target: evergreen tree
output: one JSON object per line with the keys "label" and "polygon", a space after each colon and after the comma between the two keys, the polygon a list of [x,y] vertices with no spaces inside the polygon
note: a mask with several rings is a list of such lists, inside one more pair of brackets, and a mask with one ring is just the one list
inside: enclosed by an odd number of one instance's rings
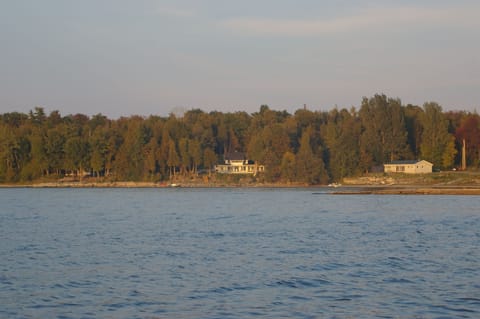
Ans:
{"label": "evergreen tree", "polygon": [[209,175],[211,175],[211,172],[214,166],[217,162],[217,157],[215,153],[212,149],[208,148],[204,150],[203,159],[203,161],[204,167],[208,168],[209,172]]}
{"label": "evergreen tree", "polygon": [[296,161],[295,155],[291,152],[287,151],[288,152],[285,152],[282,158],[281,167],[281,177],[284,182],[291,182],[295,181],[295,177]]}
{"label": "evergreen tree", "polygon": [[379,165],[395,160],[404,158],[408,153],[407,136],[403,112],[399,99],[389,99],[384,95],[376,95],[371,99],[363,98],[361,109],[359,113],[363,131],[361,136],[360,151],[368,155],[363,157],[363,161],[368,159],[372,162],[362,164],[368,167]]}
{"label": "evergreen tree", "polygon": [[170,178],[176,174],[176,169],[180,164],[180,158],[176,149],[176,148],[175,144],[173,140],[170,140],[169,145],[168,153],[167,164],[169,168],[169,174]]}
{"label": "evergreen tree", "polygon": [[424,112],[422,118],[423,131],[420,149],[422,158],[433,163],[436,168],[447,168],[452,166],[456,151],[454,143],[454,138],[448,131],[448,122],[443,115],[441,106],[434,102],[429,102],[424,104]]}
{"label": "evergreen tree", "polygon": [[335,109],[330,112],[328,122],[324,127],[324,133],[327,147],[328,159],[328,168],[333,180],[340,181],[343,177],[356,175],[359,171],[359,147],[358,138],[361,129],[360,124],[353,109],[351,113],[344,109],[340,111]]}
{"label": "evergreen tree", "polygon": [[311,130],[309,127],[302,135],[300,143],[300,147],[295,159],[296,167],[296,176],[297,180],[310,184],[314,184],[325,183],[329,180],[325,169],[323,159],[319,156],[314,154],[310,143],[310,138]]}

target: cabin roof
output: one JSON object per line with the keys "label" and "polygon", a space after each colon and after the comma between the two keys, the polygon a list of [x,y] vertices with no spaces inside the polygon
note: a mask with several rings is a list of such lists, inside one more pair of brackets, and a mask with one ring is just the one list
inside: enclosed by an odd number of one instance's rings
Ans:
{"label": "cabin roof", "polygon": [[430,164],[432,164],[427,161],[423,160],[396,160],[398,161],[393,161],[390,163],[385,164],[388,165],[411,165],[416,164],[421,162],[425,162]]}
{"label": "cabin roof", "polygon": [[398,161],[393,161],[390,163],[388,164],[402,165],[415,164],[419,162],[418,160],[396,160]]}

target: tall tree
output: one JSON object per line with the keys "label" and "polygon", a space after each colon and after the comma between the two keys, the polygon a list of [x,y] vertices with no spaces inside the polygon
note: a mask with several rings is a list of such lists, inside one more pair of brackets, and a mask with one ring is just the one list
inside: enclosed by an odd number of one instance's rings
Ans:
{"label": "tall tree", "polygon": [[296,155],[296,174],[297,180],[310,184],[314,184],[325,183],[328,181],[328,176],[324,164],[323,159],[319,156],[314,154],[310,143],[311,128],[307,128],[303,134],[301,138],[299,151]]}
{"label": "tall tree", "polygon": [[410,151],[413,157],[417,159],[420,155],[420,148],[422,132],[422,128],[421,119],[423,112],[421,107],[410,104],[406,106],[404,111],[405,115],[405,122],[407,130],[407,138]]}
{"label": "tall tree", "polygon": [[181,138],[179,142],[178,143],[178,147],[180,159],[180,168],[181,174],[186,175],[191,164],[191,156],[189,150],[189,139],[187,138]]}
{"label": "tall tree", "polygon": [[422,142],[420,148],[422,158],[431,162],[438,168],[448,168],[452,166],[456,151],[454,142],[454,138],[448,131],[448,122],[443,115],[441,106],[434,102],[428,102],[424,104],[424,113],[422,117],[423,132],[422,137]]}
{"label": "tall tree", "polygon": [[291,152],[287,151],[288,152],[285,152],[282,158],[281,167],[281,179],[285,182],[291,182],[295,181],[296,173],[296,160],[295,156],[296,155]]}
{"label": "tall tree", "polygon": [[28,147],[29,145],[27,140],[21,136],[19,136],[17,130],[13,130],[6,126],[0,126],[0,178],[7,182],[14,181],[18,181],[20,172],[27,158],[29,152]]}
{"label": "tall tree", "polygon": [[73,171],[76,175],[83,174],[84,169],[88,167],[90,162],[89,157],[89,150],[88,143],[80,137],[72,137],[67,140],[65,146],[65,168]]}
{"label": "tall tree", "polygon": [[204,150],[203,159],[204,167],[209,169],[209,175],[211,175],[212,170],[217,161],[217,157],[215,153],[212,149],[208,148]]}
{"label": "tall tree", "polygon": [[200,142],[196,140],[190,140],[189,145],[189,150],[192,162],[192,170],[194,174],[197,174],[198,168],[202,161],[202,152]]}
{"label": "tall tree", "polygon": [[376,165],[381,165],[387,162],[405,157],[408,149],[407,144],[407,133],[405,125],[404,116],[400,100],[388,98],[384,95],[376,95],[370,99],[364,98],[360,109],[359,114],[363,129],[360,146],[362,151],[370,155],[365,158],[371,158],[372,162],[366,164],[371,166]]}
{"label": "tall tree", "polygon": [[45,149],[47,158],[48,166],[48,171],[59,175],[64,168],[64,155],[65,157],[64,147],[66,139],[63,125],[61,126],[57,126],[48,130],[47,133],[45,143]]}
{"label": "tall tree", "polygon": [[339,111],[335,109],[329,113],[328,123],[324,127],[324,134],[326,142],[328,157],[328,167],[332,177],[335,181],[340,181],[343,177],[356,175],[359,171],[359,145],[358,138],[361,130],[360,123],[353,108],[350,112],[345,109]]}
{"label": "tall tree", "polygon": [[169,145],[168,155],[167,164],[169,168],[169,172],[170,178],[176,174],[176,169],[180,164],[180,158],[177,151],[175,144],[173,140],[170,140]]}
{"label": "tall tree", "polygon": [[266,166],[266,178],[270,181],[275,181],[280,177],[281,173],[281,168],[280,168],[283,155],[285,152],[290,151],[288,142],[289,138],[287,133],[282,125],[277,123],[263,128],[260,134],[252,136],[248,149],[248,153],[250,158]]}
{"label": "tall tree", "polygon": [[29,141],[31,146],[31,150],[30,155],[31,159],[27,169],[24,173],[25,175],[25,179],[29,180],[38,178],[48,173],[48,161],[45,144],[46,140],[43,126],[33,130],[29,137]]}
{"label": "tall tree", "polygon": [[472,165],[476,167],[480,167],[480,116],[477,114],[467,114],[461,121],[460,126],[456,130],[456,137],[459,144],[463,144],[464,139],[466,146],[466,157],[467,165],[471,166]]}
{"label": "tall tree", "polygon": [[107,136],[103,127],[97,126],[94,130],[93,134],[90,138],[91,153],[90,164],[91,169],[92,167],[93,174],[97,177],[105,173],[106,167],[108,148],[108,140]]}

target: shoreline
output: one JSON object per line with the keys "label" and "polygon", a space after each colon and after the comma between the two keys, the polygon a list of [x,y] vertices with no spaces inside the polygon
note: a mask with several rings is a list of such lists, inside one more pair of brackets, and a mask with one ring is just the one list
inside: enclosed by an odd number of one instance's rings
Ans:
{"label": "shoreline", "polygon": [[464,185],[451,185],[447,186],[429,185],[403,185],[399,186],[394,185],[388,186],[356,185],[345,187],[331,193],[335,195],[480,195],[480,186]]}
{"label": "shoreline", "polygon": [[212,183],[185,183],[171,184],[163,182],[103,182],[79,181],[77,182],[45,182],[22,184],[0,184],[0,188],[92,188],[182,188],[264,188],[295,188],[314,189],[323,188],[331,191],[326,194],[335,195],[480,195],[480,185],[387,185],[346,185],[334,188],[323,185],[290,184],[272,183],[244,184]]}
{"label": "shoreline", "polygon": [[180,182],[176,183],[154,182],[89,182],[91,181],[83,182],[77,181],[79,182],[43,182],[19,184],[0,184],[0,189],[3,188],[312,188],[327,187],[323,185],[289,184],[271,183],[242,184],[224,183],[210,183],[188,182],[184,183]]}

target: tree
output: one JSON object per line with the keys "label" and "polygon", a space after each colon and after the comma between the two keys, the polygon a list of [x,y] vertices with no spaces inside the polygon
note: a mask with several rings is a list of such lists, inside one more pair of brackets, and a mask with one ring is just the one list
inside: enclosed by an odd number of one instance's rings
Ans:
{"label": "tree", "polygon": [[359,170],[359,147],[358,138],[361,130],[360,123],[355,113],[354,109],[350,112],[345,109],[339,111],[335,109],[329,113],[327,124],[324,127],[324,133],[328,156],[328,168],[333,180],[339,181],[346,176],[351,176],[357,174]]}
{"label": "tree", "polygon": [[99,177],[100,175],[105,173],[107,164],[109,148],[108,150],[108,137],[105,130],[103,126],[96,126],[90,138],[89,144],[91,147],[91,151],[90,166],[92,169],[94,176]]}
{"label": "tree", "polygon": [[157,142],[156,140],[152,138],[149,143],[147,143],[144,147],[143,151],[144,155],[144,168],[150,179],[153,178],[157,171],[157,165],[158,167],[157,161],[158,147]]}
{"label": "tree", "polygon": [[414,158],[418,158],[420,155],[420,150],[422,131],[421,116],[422,118],[423,111],[421,107],[409,104],[405,108],[405,121],[407,132],[407,138],[408,144],[410,148],[410,152]]}
{"label": "tree", "polygon": [[34,111],[30,111],[29,116],[33,124],[38,125],[43,125],[46,119],[46,116],[43,108],[41,107],[36,107],[35,106]]}
{"label": "tree", "polygon": [[189,145],[189,150],[192,162],[192,170],[194,174],[197,174],[198,168],[202,161],[202,152],[200,142],[196,140],[190,140]]}
{"label": "tree", "polygon": [[180,164],[180,159],[178,154],[176,148],[174,141],[170,140],[169,146],[167,164],[169,168],[169,174],[170,178],[175,175],[176,169]]}
{"label": "tree", "polygon": [[248,147],[248,153],[250,158],[266,166],[266,170],[265,175],[267,180],[274,181],[281,177],[281,163],[284,152],[290,151],[289,146],[289,138],[287,133],[281,124],[276,123],[274,124],[263,128],[260,134],[252,136],[251,140]]}
{"label": "tree", "polygon": [[469,166],[480,165],[480,116],[464,112],[443,112],[436,103],[426,103],[423,109],[412,105],[402,106],[400,100],[389,98],[384,95],[376,95],[370,98],[364,98],[358,112],[353,107],[349,110],[336,108],[328,112],[299,109],[292,115],[285,111],[276,111],[263,104],[257,113],[249,114],[245,112],[224,113],[215,111],[206,113],[198,109],[188,111],[178,117],[172,114],[168,117],[152,116],[147,117],[133,116],[111,120],[99,113],[91,117],[81,114],[63,116],[56,110],[46,116],[43,108],[38,107],[26,114],[16,112],[0,114],[0,181],[36,180],[44,175],[56,175],[49,178],[61,177],[68,171],[78,172],[89,169],[96,177],[104,175],[119,180],[165,180],[175,175],[179,168],[183,174],[197,174],[199,167],[212,169],[224,152],[246,152],[249,159],[266,166],[262,180],[291,182],[298,181],[311,184],[324,183],[330,179],[338,181],[345,177],[368,171],[373,167],[397,159],[409,159],[421,156],[433,162],[437,168],[448,168],[461,160],[454,155],[464,139],[467,145],[467,158]]}
{"label": "tree", "polygon": [[204,150],[203,161],[205,167],[209,169],[209,175],[211,175],[211,172],[214,166],[217,162],[217,157],[215,153],[212,149],[208,148]]}
{"label": "tree", "polygon": [[189,152],[189,140],[186,138],[181,138],[178,143],[178,146],[180,159],[179,164],[180,162],[180,168],[182,175],[186,175],[191,164],[191,156]]}
{"label": "tree", "polygon": [[298,152],[296,156],[296,174],[297,180],[310,184],[314,184],[325,183],[328,181],[328,176],[325,169],[323,159],[319,156],[314,154],[312,148],[310,144],[310,140],[311,128],[308,128],[302,135],[300,143],[300,147]]}
{"label": "tree", "polygon": [[127,129],[123,136],[123,143],[117,153],[115,160],[115,168],[118,178],[130,180],[139,180],[143,178],[144,168],[145,154],[143,151],[145,146],[150,140],[152,135],[150,130],[144,123],[144,119],[137,117],[135,117],[128,120],[127,125]]}
{"label": "tree", "polygon": [[19,177],[19,173],[27,161],[30,150],[28,140],[24,137],[18,134],[17,130],[12,130],[6,126],[0,126],[0,179],[7,181],[18,181]]}
{"label": "tree", "polygon": [[80,174],[81,175],[83,174],[83,170],[88,167],[89,163],[89,153],[88,143],[80,137],[72,137],[66,141],[65,146],[65,168],[73,171],[76,175]]}
{"label": "tree", "polygon": [[371,99],[364,98],[359,113],[363,129],[360,146],[362,151],[370,156],[363,157],[372,159],[372,163],[364,163],[368,166],[380,165],[398,159],[404,158],[408,151],[407,140],[407,133],[405,125],[404,116],[400,100],[388,98],[384,95],[376,95]]}
{"label": "tree", "polygon": [[455,135],[459,144],[463,144],[463,140],[465,140],[466,148],[466,160],[468,165],[480,166],[480,116],[477,114],[468,114],[461,120],[460,125],[456,130]]}
{"label": "tree", "polygon": [[60,175],[62,169],[64,169],[64,147],[66,139],[63,130],[63,126],[58,126],[48,130],[46,135],[45,144],[45,150],[47,158],[48,166],[48,172],[53,172],[58,175]]}
{"label": "tree", "polygon": [[46,150],[45,145],[46,142],[44,133],[43,132],[43,128],[39,128],[32,131],[31,135],[28,137],[30,145],[30,161],[27,165],[22,172],[22,179],[27,180],[32,180],[40,177],[48,173],[48,163]]}
{"label": "tree", "polygon": [[295,177],[296,161],[295,156],[296,155],[291,152],[287,151],[288,152],[285,152],[282,158],[281,167],[281,176],[282,180],[286,182],[290,182],[294,181],[296,176]]}
{"label": "tree", "polygon": [[422,123],[423,129],[422,140],[420,150],[422,158],[433,163],[435,167],[442,168],[447,168],[453,166],[453,160],[457,151],[455,150],[454,138],[448,131],[448,122],[443,115],[441,106],[434,102],[429,102],[424,104],[424,112],[422,116]]}

